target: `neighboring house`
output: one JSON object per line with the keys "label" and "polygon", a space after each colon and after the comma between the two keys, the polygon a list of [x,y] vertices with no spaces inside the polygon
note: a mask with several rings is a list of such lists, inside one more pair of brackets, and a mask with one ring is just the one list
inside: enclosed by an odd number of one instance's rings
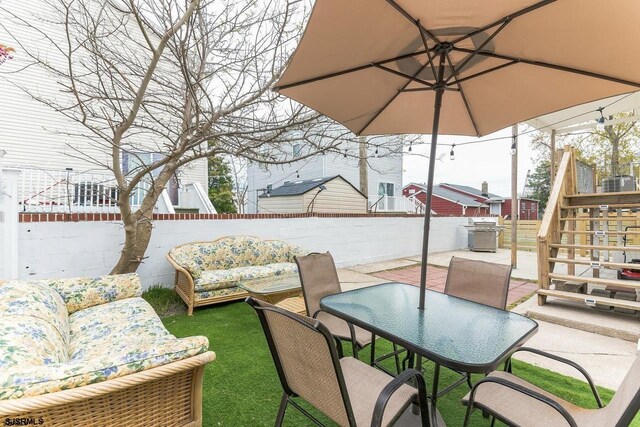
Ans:
{"label": "neighboring house", "polygon": [[[434,196],[432,202],[432,210],[442,216],[494,216],[511,217],[511,198],[497,195],[489,192],[487,183],[483,182],[480,190],[469,186],[447,183],[442,183],[434,186]],[[519,198],[520,206],[519,219],[528,220],[534,220],[538,219],[539,202],[535,199],[525,198]],[[426,198],[426,187],[422,184],[411,183],[403,189],[403,196],[408,197],[415,197],[424,202]]]}
{"label": "neighboring house", "polygon": [[[489,193],[488,188],[488,184],[485,180],[481,186],[481,190],[468,186],[447,183],[439,184],[443,187],[472,197],[477,201],[490,205],[490,215],[499,215],[503,217],[511,217],[511,209],[512,201],[511,197],[502,197],[493,193]],[[537,220],[539,211],[539,201],[535,199],[526,197],[519,197],[519,219],[526,220]]]}
{"label": "neighboring house", "polygon": [[[29,66],[29,56],[19,47],[23,45],[29,50],[36,50],[55,66],[64,66],[63,57],[57,54],[48,39],[7,19],[1,22],[19,40],[15,40],[0,26],[0,39],[16,47],[14,59],[3,64],[0,72],[6,73],[2,81],[3,95],[0,104],[0,151],[6,151],[3,161],[4,167],[20,169],[19,188],[20,211],[92,212],[119,212],[115,203],[116,189],[112,173],[107,168],[110,162],[110,152],[102,147],[98,148],[96,142],[78,135],[86,131],[81,126],[27,95],[19,86],[51,99],[62,99],[71,95],[61,92],[60,86],[50,74],[35,66]],[[201,213],[215,213],[207,195],[207,159],[202,159],[182,167],[168,185],[156,208],[158,212],[173,213],[177,207],[198,208]],[[4,0],[1,7],[20,13],[23,20],[34,21],[33,14],[47,15],[48,2],[37,0],[26,2],[15,0]],[[125,173],[141,162],[149,162],[163,155],[155,148],[150,148],[121,158],[122,166]],[[62,28],[43,18],[35,24],[52,40],[65,44]],[[141,201],[148,184],[144,184],[131,196],[134,207]],[[151,140],[150,147],[157,147]],[[139,145],[147,147],[146,142]]]}
{"label": "neighboring house", "polygon": [[[328,153],[324,155],[318,155],[285,165],[264,165],[250,164],[247,171],[247,213],[256,213],[258,196],[263,193],[269,184],[274,188],[280,186],[286,181],[295,181],[340,176],[354,187],[360,190],[360,172],[358,155],[359,151],[357,145],[344,142],[341,147],[342,154],[334,153]],[[411,203],[404,200],[401,193],[403,161],[402,156],[401,143],[398,139],[395,148],[379,150],[380,155],[376,154],[376,148],[372,145],[368,148],[367,159],[367,177],[368,185],[365,194],[368,198],[369,206],[376,204],[373,208],[377,211],[411,211],[416,208]],[[290,156],[294,157],[304,153],[304,148],[297,144],[292,146]],[[394,147],[394,141],[390,139],[384,143],[386,147]],[[347,157],[343,156],[346,151]]]}
{"label": "neighboring house", "polygon": [[259,196],[258,209],[260,213],[305,213],[309,212],[322,213],[367,213],[367,197],[341,176],[337,175],[332,177],[286,182],[282,185],[274,188],[268,187],[266,191]]}
{"label": "neighboring house", "polygon": [[[476,200],[470,196],[458,193],[447,188],[437,185],[433,187],[433,193],[431,207],[432,212],[439,216],[463,216],[468,217],[489,216],[489,206]],[[421,203],[426,203],[426,193],[427,189],[425,184],[411,183],[403,187],[403,196],[407,198],[417,198]]]}

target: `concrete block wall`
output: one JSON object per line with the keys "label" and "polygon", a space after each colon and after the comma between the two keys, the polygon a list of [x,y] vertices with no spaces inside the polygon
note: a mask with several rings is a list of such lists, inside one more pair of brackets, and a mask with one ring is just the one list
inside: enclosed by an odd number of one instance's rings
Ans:
{"label": "concrete block wall", "polygon": [[[175,275],[165,258],[166,253],[174,246],[191,241],[213,240],[228,235],[252,235],[267,239],[281,239],[314,251],[331,251],[340,267],[416,255],[421,252],[423,218],[417,216],[383,217],[370,216],[352,217],[330,217],[231,219],[218,220],[204,219],[176,220],[158,220],[154,222],[154,231],[144,262],[138,270],[145,288],[157,284],[171,286]],[[18,255],[18,274],[21,280],[103,275],[108,273],[117,260],[123,241],[122,223],[118,221],[103,221],[91,221],[21,222],[19,226]],[[430,252],[439,252],[463,248],[467,245],[466,218],[447,217],[432,219]]]}

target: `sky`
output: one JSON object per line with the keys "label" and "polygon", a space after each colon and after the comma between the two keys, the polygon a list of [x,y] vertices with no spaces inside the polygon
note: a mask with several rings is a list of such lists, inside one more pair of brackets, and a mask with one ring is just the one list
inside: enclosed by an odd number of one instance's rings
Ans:
{"label": "sky", "polygon": [[[439,136],[438,143],[438,153],[435,168],[435,184],[446,182],[470,186],[480,189],[483,181],[487,180],[490,192],[507,197],[511,195],[511,127],[482,138]],[[518,143],[518,193],[522,193],[524,187],[527,170],[533,171],[535,164],[533,160],[538,154],[531,148],[528,135],[519,136]],[[403,185],[413,182],[424,183],[427,179],[429,159],[425,157],[405,154],[403,165]],[[412,148],[412,153],[428,155],[429,149],[429,144],[423,144]],[[469,141],[481,141],[474,144],[454,147],[455,160],[450,160],[451,144]],[[425,135],[424,142],[430,141],[431,135]],[[507,137],[504,139],[488,141],[498,137]],[[525,132],[525,127],[521,126],[519,132]]]}

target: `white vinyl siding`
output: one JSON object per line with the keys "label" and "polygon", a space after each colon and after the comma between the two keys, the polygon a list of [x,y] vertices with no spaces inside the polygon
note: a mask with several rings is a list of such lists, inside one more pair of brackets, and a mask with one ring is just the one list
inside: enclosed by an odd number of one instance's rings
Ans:
{"label": "white vinyl siding", "polygon": [[[306,180],[340,175],[356,188],[360,189],[358,159],[354,157],[357,153],[358,147],[343,143],[342,152],[347,148],[349,156],[345,158],[343,154],[334,153],[323,155],[318,155],[308,159],[297,161],[288,165],[271,166],[267,168],[254,164],[249,166],[247,172],[247,183],[248,187],[247,196],[247,213],[255,213],[257,195],[262,193],[258,190],[270,185],[274,188],[281,186],[286,181]],[[378,194],[378,182],[382,181],[395,184],[396,196],[402,187],[402,155],[393,155],[381,157],[375,157],[375,148],[371,147],[369,151],[368,186],[367,196]]]}
{"label": "white vinyl siding", "polygon": [[[0,71],[3,75],[3,93],[0,105],[0,148],[7,152],[3,163],[5,167],[28,168],[51,170],[63,170],[70,168],[77,172],[99,172],[110,173],[105,166],[110,164],[109,153],[84,137],[76,135],[80,133],[89,133],[83,127],[50,108],[34,100],[17,87],[24,87],[38,93],[43,97],[61,99],[71,96],[60,92],[60,87],[50,75],[38,67],[26,67],[30,62],[28,55],[21,49],[19,44],[0,26],[0,41],[16,49],[14,59],[6,62],[1,66]],[[42,35],[13,23],[9,18],[1,22],[29,49],[35,49],[55,67],[64,67],[64,60]],[[47,4],[40,0],[26,2],[15,0],[3,0],[2,7],[14,11],[27,20],[34,21],[33,14],[47,15]],[[203,159],[183,167],[178,174],[178,180],[182,184],[198,181],[207,189],[207,162]],[[59,26],[50,23],[46,20],[39,20],[35,25],[54,40],[64,40]],[[158,143],[150,140],[149,145],[153,148]],[[86,156],[94,157],[95,162],[87,161]]]}
{"label": "white vinyl siding", "polygon": [[[313,207],[313,213],[367,213],[367,202],[365,197],[353,188],[350,184],[339,178],[336,178],[324,184],[327,190],[322,191],[315,200]],[[305,211],[307,206],[311,203],[313,198],[320,189],[315,189],[306,193],[304,201]]]}
{"label": "white vinyl siding", "polygon": [[269,213],[299,213],[303,212],[304,195],[298,195],[294,196],[266,197],[259,198],[259,204],[258,213],[268,214]]}

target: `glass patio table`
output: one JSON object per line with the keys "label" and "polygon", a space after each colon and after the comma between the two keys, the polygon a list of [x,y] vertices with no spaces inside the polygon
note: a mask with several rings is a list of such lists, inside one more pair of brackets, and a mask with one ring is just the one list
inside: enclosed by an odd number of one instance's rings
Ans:
{"label": "glass patio table", "polygon": [[426,290],[425,310],[418,310],[419,287],[401,283],[385,283],[380,285],[343,292],[322,298],[320,305],[323,310],[365,329],[402,346],[412,353],[437,363],[431,399],[434,406],[438,395],[438,384],[439,365],[461,372],[472,373],[488,373],[496,369],[504,360],[510,351],[526,341],[537,332],[538,326],[536,322],[521,315],[437,292]]}

